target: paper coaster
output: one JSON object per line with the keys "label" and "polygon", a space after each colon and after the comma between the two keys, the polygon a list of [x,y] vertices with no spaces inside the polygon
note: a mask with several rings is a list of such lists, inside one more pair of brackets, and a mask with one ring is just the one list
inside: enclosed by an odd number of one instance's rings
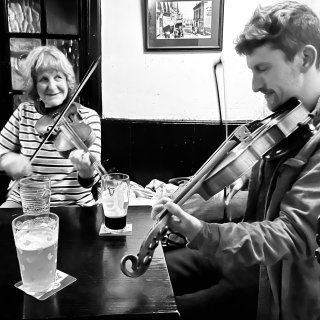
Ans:
{"label": "paper coaster", "polygon": [[127,224],[123,229],[117,230],[113,230],[106,227],[104,223],[101,226],[99,233],[100,236],[118,236],[131,235],[132,233],[132,224]]}
{"label": "paper coaster", "polygon": [[56,280],[54,286],[46,292],[29,292],[25,291],[22,281],[20,281],[14,285],[17,288],[34,297],[39,300],[44,300],[61,290],[70,284],[77,280],[77,279],[61,271],[57,270],[56,271]]}

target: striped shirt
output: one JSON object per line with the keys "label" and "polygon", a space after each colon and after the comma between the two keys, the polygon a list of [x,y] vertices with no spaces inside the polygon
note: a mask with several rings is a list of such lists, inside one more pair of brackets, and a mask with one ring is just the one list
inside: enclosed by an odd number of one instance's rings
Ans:
{"label": "striped shirt", "polygon": [[[87,188],[82,187],[78,180],[78,174],[72,163],[68,158],[64,158],[56,149],[54,145],[54,141],[46,141],[45,143],[32,161],[33,174],[41,174],[49,176],[51,180],[51,195],[50,206],[64,206],[68,205],[85,206],[91,206],[95,204],[91,191],[91,187]],[[33,103],[25,102],[20,104],[2,130],[0,134],[0,155],[9,151],[20,153],[26,157],[31,158],[43,140],[35,130],[35,123],[43,116],[36,111]],[[97,113],[93,110],[77,104],[79,113],[85,123],[91,127],[96,136],[94,142],[89,149],[91,154],[100,162],[101,156],[101,126],[100,119]],[[21,204],[19,192],[16,187],[7,199]],[[100,179],[97,173],[95,175],[95,183]]]}

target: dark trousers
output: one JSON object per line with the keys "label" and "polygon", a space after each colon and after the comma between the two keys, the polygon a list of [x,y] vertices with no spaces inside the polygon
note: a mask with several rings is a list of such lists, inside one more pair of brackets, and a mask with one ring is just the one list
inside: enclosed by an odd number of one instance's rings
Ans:
{"label": "dark trousers", "polygon": [[170,250],[165,250],[165,255],[169,273],[176,298],[178,309],[183,319],[237,320],[252,320],[256,319],[256,312],[258,292],[258,286],[259,266],[247,267],[235,267],[226,271],[219,263],[212,261],[201,255],[200,251],[184,248]]}

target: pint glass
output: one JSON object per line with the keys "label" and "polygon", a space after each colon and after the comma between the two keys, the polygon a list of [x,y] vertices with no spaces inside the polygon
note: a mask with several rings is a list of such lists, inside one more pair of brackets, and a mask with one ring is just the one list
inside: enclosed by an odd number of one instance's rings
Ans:
{"label": "pint glass", "polygon": [[38,215],[26,214],[22,215],[16,218],[12,221],[12,225],[14,238],[24,290],[31,293],[40,292],[45,292],[50,290],[54,284],[56,275],[58,237],[59,223],[59,217],[53,213],[46,214],[36,214]]}

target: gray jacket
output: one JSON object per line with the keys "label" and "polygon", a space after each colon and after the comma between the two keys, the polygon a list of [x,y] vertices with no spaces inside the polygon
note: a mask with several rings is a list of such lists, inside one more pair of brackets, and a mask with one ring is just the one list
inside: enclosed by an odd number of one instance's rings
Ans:
{"label": "gray jacket", "polygon": [[[277,165],[277,169],[268,166],[268,161],[262,160],[253,170],[251,185],[255,191],[250,192],[250,188],[246,215],[248,219],[239,223],[228,223],[220,224],[203,222],[203,228],[193,241],[188,243],[189,248],[201,250],[207,257],[214,259],[219,258],[226,269],[237,264],[248,265],[260,264],[260,287],[257,319],[280,320],[313,320],[320,319],[320,266],[315,259],[314,254],[316,248],[317,218],[320,213],[320,132],[317,132],[300,150]],[[318,122],[318,114],[314,120]]]}

